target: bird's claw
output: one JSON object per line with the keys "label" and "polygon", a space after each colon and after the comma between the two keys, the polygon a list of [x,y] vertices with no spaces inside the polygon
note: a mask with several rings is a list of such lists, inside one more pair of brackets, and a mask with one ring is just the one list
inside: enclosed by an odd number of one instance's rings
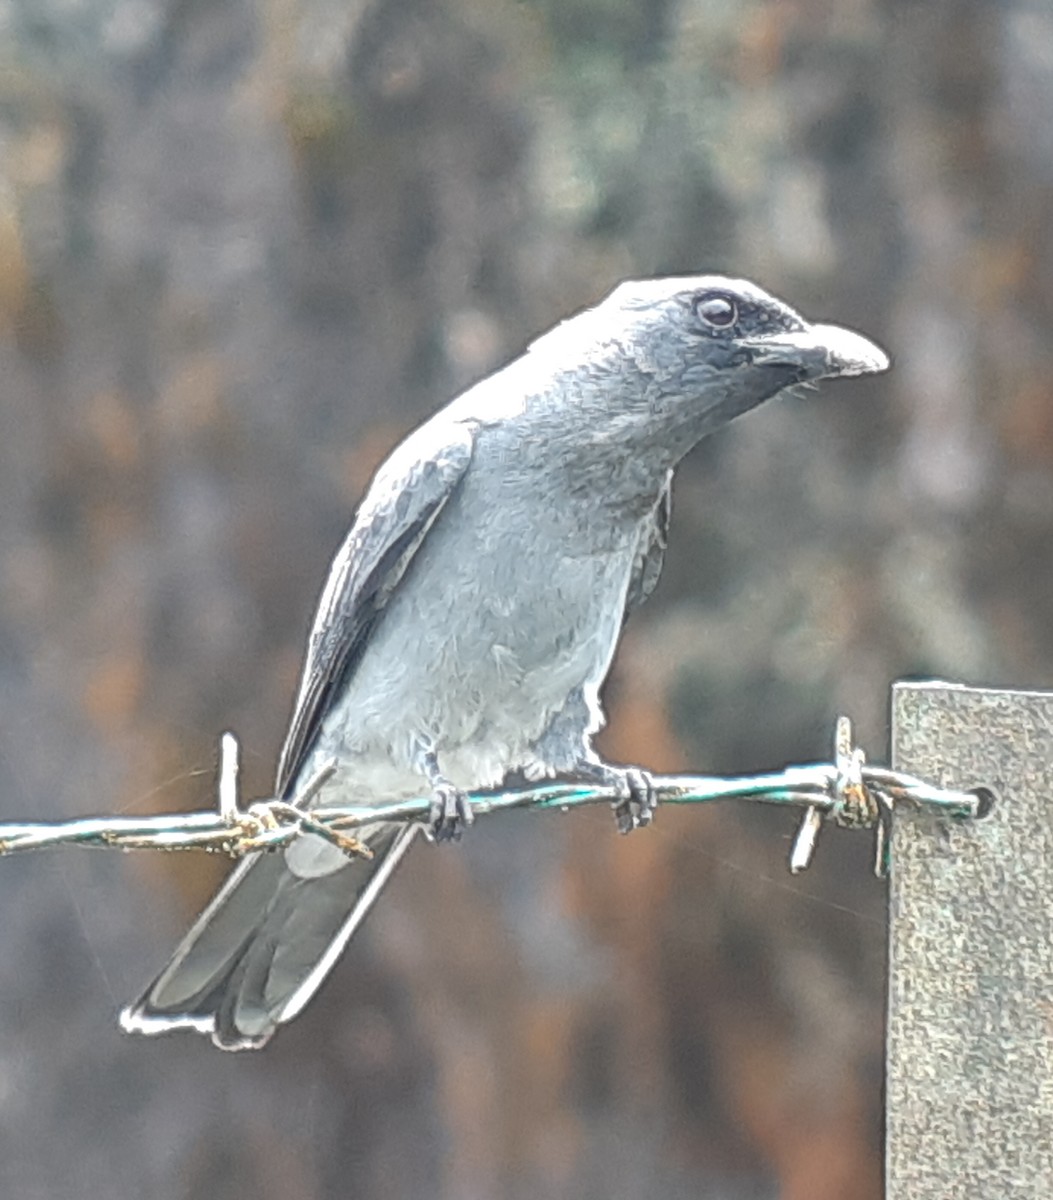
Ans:
{"label": "bird's claw", "polygon": [[432,840],[436,842],[459,841],[465,829],[474,822],[474,814],[466,793],[447,783],[440,783],[433,788],[431,804],[429,810],[429,832]]}
{"label": "bird's claw", "polygon": [[638,767],[614,769],[612,781],[621,794],[612,804],[619,832],[625,834],[651,824],[657,807],[657,795],[652,777],[645,771]]}

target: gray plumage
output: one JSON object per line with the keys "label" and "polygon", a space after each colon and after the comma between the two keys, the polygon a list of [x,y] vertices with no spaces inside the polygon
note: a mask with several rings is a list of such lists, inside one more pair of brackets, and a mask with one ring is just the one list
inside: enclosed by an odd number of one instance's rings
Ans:
{"label": "gray plumage", "polygon": [[[861,336],[835,326],[810,324],[791,309],[746,281],[704,276],[624,283],[598,305],[553,328],[513,362],[468,390],[411,434],[379,469],[332,567],[311,633],[298,697],[280,763],[276,793],[290,798],[326,760],[338,765],[316,803],[378,804],[432,790],[437,835],[456,835],[466,816],[461,793],[499,784],[511,772],[530,779],[566,775],[615,781],[624,787],[623,829],[649,820],[646,774],[601,763],[590,746],[604,719],[598,697],[626,614],[651,593],[662,566],[673,468],[703,436],[787,387],[821,378],[881,371],[889,365],[883,352]],[[323,839],[304,835],[282,853],[254,856],[239,866],[140,1001],[121,1014],[125,1029],[149,1033],[185,1026],[209,1033],[223,1048],[259,1047],[313,995],[415,835],[416,828],[377,825],[360,832],[376,853],[373,862],[351,861]]]}

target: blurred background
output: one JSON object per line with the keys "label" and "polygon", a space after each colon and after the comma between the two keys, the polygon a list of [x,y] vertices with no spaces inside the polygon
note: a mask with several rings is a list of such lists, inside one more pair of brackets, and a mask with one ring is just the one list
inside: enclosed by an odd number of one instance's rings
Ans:
{"label": "blurred background", "polygon": [[[889,682],[910,675],[1019,686],[1053,683],[1053,124],[1053,8],[1041,0],[3,0],[0,30],[0,816],[9,820],[209,805],[218,732],[233,727],[244,741],[246,794],[267,795],[310,619],[327,564],[375,464],[409,427],[554,322],[628,276],[716,269],[751,276],[807,313],[856,325],[890,348],[895,372],[760,409],[698,449],[678,476],[671,546],[660,590],[629,626],[607,692],[609,757],[670,770],[750,771],[827,757],[836,713],[848,712],[872,758],[886,759]],[[214,859],[58,852],[0,863],[0,1194],[24,1200],[106,1198],[544,1200],[564,1198],[879,1200],[885,887],[871,876],[869,838],[827,833],[812,872],[792,881],[783,867],[794,820],[778,811],[663,811],[653,831],[619,839],[607,811],[483,820],[460,848],[419,847],[316,1003],[262,1055],[222,1055],[201,1038],[125,1039],[114,1018],[158,968],[222,872]]]}

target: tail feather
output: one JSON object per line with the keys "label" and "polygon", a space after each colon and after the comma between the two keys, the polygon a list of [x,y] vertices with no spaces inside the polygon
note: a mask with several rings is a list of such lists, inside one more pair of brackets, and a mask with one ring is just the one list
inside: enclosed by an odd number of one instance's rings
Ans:
{"label": "tail feather", "polygon": [[415,836],[415,826],[376,826],[369,839],[375,858],[348,860],[327,873],[304,877],[293,873],[282,853],[260,853],[241,864],[194,924],[172,958],[141,998],[120,1014],[124,1031],[151,1034],[182,1027],[210,1033],[215,1044],[228,1049],[256,1048],[266,1043],[279,1025],[295,1017],[321,985]]}

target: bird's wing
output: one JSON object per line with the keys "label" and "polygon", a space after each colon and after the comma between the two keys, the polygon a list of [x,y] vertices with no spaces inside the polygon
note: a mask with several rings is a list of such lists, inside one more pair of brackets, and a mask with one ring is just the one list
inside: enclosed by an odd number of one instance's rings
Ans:
{"label": "bird's wing", "polygon": [[623,621],[648,598],[657,584],[662,569],[667,540],[671,511],[672,470],[667,475],[645,525],[637,550],[626,598]]}
{"label": "bird's wing", "polygon": [[425,536],[464,475],[473,453],[473,432],[466,424],[442,425],[440,437],[433,422],[422,427],[394,452],[377,474],[346,539],[333,561],[311,632],[296,703],[278,766],[277,794],[282,797],[292,787],[331,703],[355,668],[377,620]]}

